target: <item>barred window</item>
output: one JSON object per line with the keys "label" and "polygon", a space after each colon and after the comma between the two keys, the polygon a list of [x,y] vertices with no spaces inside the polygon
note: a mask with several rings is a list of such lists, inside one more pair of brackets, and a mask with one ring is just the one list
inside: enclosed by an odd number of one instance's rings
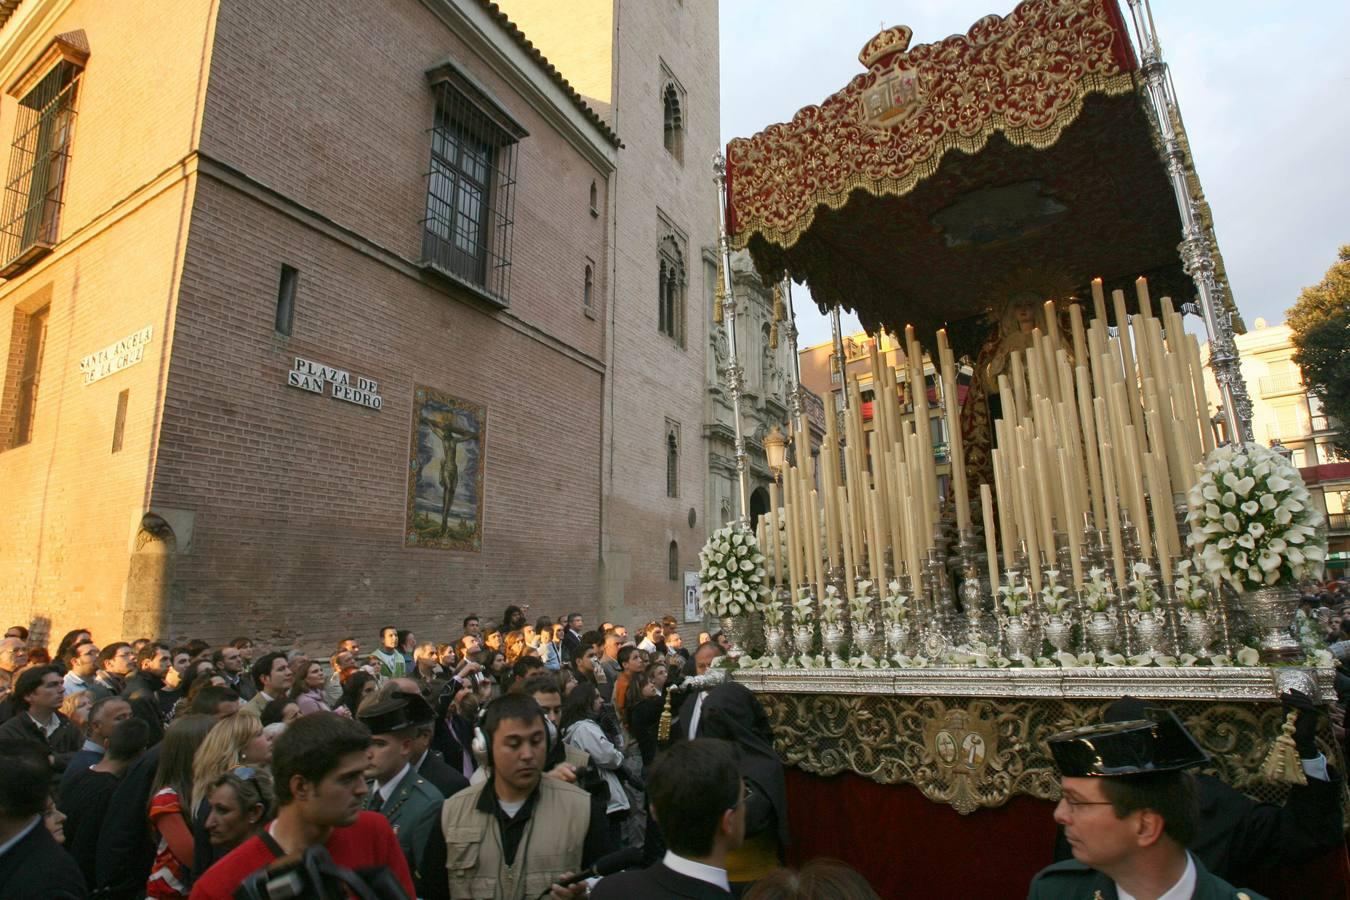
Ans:
{"label": "barred window", "polygon": [[20,100],[5,186],[4,206],[0,212],[0,277],[10,277],[48,253],[57,242],[65,176],[70,155],[71,137],[76,115],[76,99],[81,66],[64,58],[51,68]]}
{"label": "barred window", "polygon": [[15,404],[14,424],[10,446],[16,447],[29,443],[32,438],[42,372],[42,365],[48,329],[49,305],[27,315],[16,314],[15,321],[16,327],[12,339],[20,355],[14,368],[18,371],[17,396]]}
{"label": "barred window", "polygon": [[449,63],[431,74],[436,95],[436,112],[431,134],[431,157],[422,241],[423,264],[443,275],[481,289],[503,304],[509,302],[517,141],[527,132],[493,101],[490,95]]}

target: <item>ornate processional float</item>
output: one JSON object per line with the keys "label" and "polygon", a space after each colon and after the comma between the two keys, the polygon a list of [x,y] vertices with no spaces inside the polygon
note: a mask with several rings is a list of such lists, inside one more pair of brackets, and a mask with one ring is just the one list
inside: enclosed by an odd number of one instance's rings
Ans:
{"label": "ornate processional float", "polygon": [[[1295,623],[1298,584],[1321,574],[1326,532],[1297,471],[1282,454],[1251,442],[1250,407],[1232,339],[1239,320],[1146,0],[1027,0],[1006,17],[986,16],[965,34],[911,48],[908,27],[885,29],[858,56],[866,70],[839,92],[750,138],[733,140],[715,166],[724,212],[716,311],[730,342],[726,375],[734,405],[740,394],[729,251],[746,248],[764,280],[789,299],[792,281],[805,282],[824,312],[850,310],[871,334],[890,333],[901,351],[883,358],[873,342],[868,374],[843,382],[817,458],[800,417],[799,375],[786,434],[764,441],[775,475],[768,513],[750,528],[738,412],[739,520],[711,537],[701,556],[703,607],[733,636],[732,677],[757,691],[774,721],[793,790],[793,827],[814,835],[806,855],[840,855],[876,879],[892,877],[896,859],[858,859],[825,803],[841,789],[920,818],[952,812],[915,804],[913,792],[970,817],[961,828],[1037,835],[1001,866],[967,874],[963,887],[1010,891],[1048,861],[1057,779],[1042,739],[1060,729],[1098,722],[1108,701],[1132,694],[1174,709],[1211,754],[1228,784],[1275,801],[1288,789],[1261,770],[1284,719],[1277,697],[1291,687],[1321,700],[1334,699],[1332,657]],[[1186,314],[1203,319],[1221,411],[1211,419],[1199,340],[1185,329]],[[951,479],[937,477],[933,447],[948,446]],[[1325,719],[1321,737],[1328,759],[1340,760]],[[1344,882],[1344,852],[1324,879]],[[967,389],[956,378],[963,361],[975,370]]]}

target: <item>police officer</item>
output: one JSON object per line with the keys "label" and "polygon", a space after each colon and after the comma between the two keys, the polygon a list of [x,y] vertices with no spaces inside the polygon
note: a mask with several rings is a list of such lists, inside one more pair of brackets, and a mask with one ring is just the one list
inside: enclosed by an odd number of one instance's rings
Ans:
{"label": "police officer", "polygon": [[417,882],[423,855],[429,836],[435,827],[444,797],[433,785],[414,771],[411,765],[419,724],[428,721],[435,715],[421,695],[395,692],[383,699],[372,698],[375,702],[361,705],[358,718],[373,734],[366,774],[370,789],[366,799],[368,809],[379,812],[388,818]]}
{"label": "police officer", "polygon": [[1048,744],[1061,775],[1062,797],[1055,811],[1055,819],[1063,828],[1075,859],[1054,864],[1038,873],[1031,886],[1029,900],[1238,900],[1263,900],[1253,893],[1236,889],[1210,872],[1186,849],[1196,830],[1198,803],[1194,778],[1184,770],[1206,763],[1209,758],[1175,717],[1163,710],[1148,710],[1149,718],[1076,729],[1050,737]]}

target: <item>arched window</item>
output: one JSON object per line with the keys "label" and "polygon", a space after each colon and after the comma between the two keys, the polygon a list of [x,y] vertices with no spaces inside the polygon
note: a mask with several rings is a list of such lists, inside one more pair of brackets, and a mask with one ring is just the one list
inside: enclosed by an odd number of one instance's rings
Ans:
{"label": "arched window", "polygon": [[679,560],[678,545],[676,541],[671,541],[668,550],[668,578],[672,581],[679,581]]}
{"label": "arched window", "polygon": [[683,150],[683,135],[682,92],[674,81],[667,81],[662,92],[664,135],[664,145],[666,150],[678,160],[682,162]]}
{"label": "arched window", "polygon": [[598,192],[597,183],[593,180],[590,185],[589,192],[589,201],[590,211],[593,216],[598,216]]}
{"label": "arched window", "polygon": [[586,264],[584,271],[583,302],[585,309],[591,309],[593,301],[593,289],[594,285],[593,274],[593,268],[590,264]]}
{"label": "arched window", "polygon": [[668,497],[678,497],[679,479],[679,439],[678,432],[672,428],[668,428],[666,440],[666,488]]}
{"label": "arched window", "polygon": [[684,311],[685,289],[687,279],[683,253],[679,244],[671,234],[662,239],[658,249],[658,327],[660,332],[674,339],[680,346],[684,346]]}

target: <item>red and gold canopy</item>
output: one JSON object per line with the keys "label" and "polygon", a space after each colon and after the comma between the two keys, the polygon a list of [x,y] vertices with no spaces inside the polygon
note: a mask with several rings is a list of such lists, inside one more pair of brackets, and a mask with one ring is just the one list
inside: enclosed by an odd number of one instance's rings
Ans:
{"label": "red and gold canopy", "polygon": [[759,270],[770,279],[785,271],[807,283],[819,305],[856,311],[868,331],[914,324],[922,333],[981,314],[1001,295],[1028,289],[1049,296],[1086,295],[1089,279],[1101,275],[1110,287],[1125,287],[1139,275],[1149,276],[1154,294],[1189,300],[1195,293],[1177,253],[1182,227],[1154,124],[1140,90],[1137,63],[1116,0],[1026,0],[1007,17],[986,16],[964,34],[909,49],[911,31],[903,26],[884,30],[858,56],[867,69],[839,92],[748,139],[734,139],[728,146],[728,227],[734,247],[748,248]]}

